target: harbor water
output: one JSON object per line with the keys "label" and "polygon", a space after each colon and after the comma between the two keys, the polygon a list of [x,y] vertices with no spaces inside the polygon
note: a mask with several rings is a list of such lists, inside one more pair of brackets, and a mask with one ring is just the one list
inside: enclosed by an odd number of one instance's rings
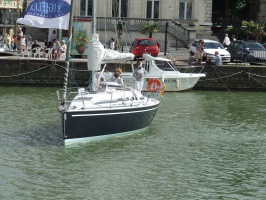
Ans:
{"label": "harbor water", "polygon": [[149,129],[129,136],[112,138],[101,141],[69,146],[64,146],[62,138],[60,116],[57,110],[56,88],[12,87],[0,87],[0,131],[1,135],[0,146],[0,199],[23,199],[27,200],[60,199],[115,199],[156,199],[160,200],[171,199],[189,199],[258,200],[265,199],[266,193],[266,93],[260,92],[238,92],[194,91],[182,93],[165,93],[156,116]]}

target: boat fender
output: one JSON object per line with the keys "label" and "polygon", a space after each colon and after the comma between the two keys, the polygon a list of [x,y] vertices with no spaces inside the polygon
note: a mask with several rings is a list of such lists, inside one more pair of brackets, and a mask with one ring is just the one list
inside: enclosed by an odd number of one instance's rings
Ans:
{"label": "boat fender", "polygon": [[166,88],[166,84],[164,84],[160,93],[160,96],[163,97],[164,96],[164,92]]}
{"label": "boat fender", "polygon": [[176,79],[176,88],[179,88],[179,81],[180,80]]}
{"label": "boat fender", "polygon": [[164,76],[162,76],[161,81],[163,84],[164,82]]}
{"label": "boat fender", "polygon": [[159,89],[162,85],[161,81],[159,79],[155,79],[153,78],[149,80],[147,86],[147,90],[153,92],[158,92]]}

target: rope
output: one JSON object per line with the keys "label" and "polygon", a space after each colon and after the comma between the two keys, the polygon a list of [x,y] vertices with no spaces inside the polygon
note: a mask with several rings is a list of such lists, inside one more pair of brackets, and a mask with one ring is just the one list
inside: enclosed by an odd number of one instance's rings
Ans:
{"label": "rope", "polygon": [[43,67],[39,69],[35,70],[25,73],[15,75],[5,76],[0,76],[0,78],[7,78],[21,76],[28,74],[33,73],[37,71],[39,71],[46,68],[50,66],[50,65]]}
{"label": "rope", "polygon": [[266,76],[263,76],[251,73],[247,72],[245,73],[255,76],[257,76],[262,78],[266,78]]}
{"label": "rope", "polygon": [[[21,76],[37,72],[38,71],[42,70],[51,66],[55,66],[60,67],[64,69],[66,69],[66,67],[56,64],[52,64],[48,65],[38,69],[32,71],[19,74],[6,76],[0,76],[0,78],[8,78]],[[87,70],[83,70],[69,69],[72,71],[82,72],[83,71],[89,71]]]}
{"label": "rope", "polygon": [[219,77],[218,78],[208,79],[201,80],[201,79],[198,81],[206,81],[215,80],[227,78],[232,76],[236,76],[235,75],[243,73],[243,71],[240,72],[226,76],[222,77],[221,78],[218,74]]}
{"label": "rope", "polygon": [[[247,73],[249,74],[249,78],[251,78],[256,82],[262,85],[262,86],[266,86],[266,85],[256,79],[252,76],[254,74],[251,73]],[[264,77],[266,76],[260,76],[255,74],[255,76]]]}

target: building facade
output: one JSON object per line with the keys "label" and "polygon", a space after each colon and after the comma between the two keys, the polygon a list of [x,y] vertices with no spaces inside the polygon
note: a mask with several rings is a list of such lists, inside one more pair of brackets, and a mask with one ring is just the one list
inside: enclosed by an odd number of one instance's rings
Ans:
{"label": "building facade", "polygon": [[[172,46],[185,46],[195,38],[215,38],[212,34],[211,27],[213,23],[216,23],[218,17],[222,16],[227,19],[228,26],[231,23],[229,15],[228,4],[229,0],[97,0],[97,31],[100,35],[101,41],[106,42],[111,37],[119,37],[123,43],[128,44],[133,38],[147,36],[142,34],[139,30],[144,23],[158,23],[160,30],[152,36],[161,41],[165,40],[166,32]],[[261,22],[265,21],[266,13],[266,0],[249,0],[247,9],[243,11],[242,18],[257,20]],[[3,29],[7,24],[7,19],[13,19],[12,24],[7,26],[15,26],[14,22],[16,17],[23,15],[23,12],[32,0],[2,0],[2,5],[6,2],[23,2],[23,7],[11,13],[18,13],[13,15],[6,9],[0,7],[0,28]],[[92,4],[93,0],[74,0],[74,17],[89,18],[92,16]],[[26,27],[24,32],[28,35],[31,35],[33,39],[42,40],[46,39],[51,30]],[[118,24],[121,24],[122,35],[118,34]],[[58,30],[58,36],[60,37],[62,31]]]}

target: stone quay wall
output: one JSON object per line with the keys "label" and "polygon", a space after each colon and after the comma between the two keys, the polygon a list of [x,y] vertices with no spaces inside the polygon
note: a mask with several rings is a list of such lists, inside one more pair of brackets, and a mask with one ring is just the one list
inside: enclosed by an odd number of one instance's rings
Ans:
{"label": "stone quay wall", "polygon": [[199,80],[193,89],[196,90],[212,90],[243,91],[266,91],[266,66],[256,65],[258,66],[251,66],[253,65],[247,66],[227,65],[221,66],[207,65],[205,66],[199,66],[183,68],[179,68],[180,72],[184,72],[189,73],[189,72],[198,73],[205,73],[206,77]]}
{"label": "stone quay wall", "polygon": [[[193,89],[194,90],[225,90],[229,91],[232,90],[255,91],[266,91],[266,66],[259,65],[257,66],[246,66],[228,65],[219,67],[208,65],[206,66],[185,67],[177,66],[181,72],[192,73],[205,73],[206,77],[200,79]],[[43,59],[23,59],[19,58],[15,59],[7,59],[0,59],[0,86],[28,86],[57,87],[63,87],[66,70],[65,61],[50,61]],[[71,60],[69,65],[70,69],[69,77],[71,81],[71,86],[87,86],[90,82],[90,74],[87,70],[87,64],[86,60],[80,61]]]}
{"label": "stone quay wall", "polygon": [[[64,61],[51,61],[43,59],[44,60],[38,59],[1,59],[0,66],[0,86],[27,86],[58,87],[63,87],[66,70],[66,66]],[[87,62],[70,62],[69,65],[70,69],[71,76],[68,77],[72,79],[72,85],[79,85],[84,86],[88,81],[89,77],[87,69]]]}

